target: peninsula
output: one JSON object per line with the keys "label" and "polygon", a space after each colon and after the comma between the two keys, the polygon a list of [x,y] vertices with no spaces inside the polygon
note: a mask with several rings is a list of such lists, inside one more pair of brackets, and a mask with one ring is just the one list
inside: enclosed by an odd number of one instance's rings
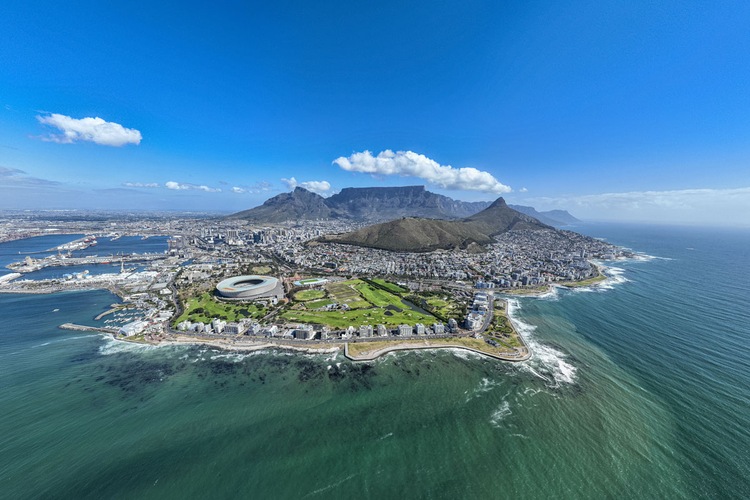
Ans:
{"label": "peninsula", "polygon": [[[285,198],[274,197],[250,218],[194,216],[184,219],[170,214],[66,220],[28,219],[24,226],[0,223],[0,237],[8,241],[35,234],[71,234],[54,247],[19,253],[19,259],[6,265],[14,272],[0,278],[0,293],[49,293],[68,290],[109,289],[123,301],[107,307],[89,326],[64,324],[64,328],[89,328],[128,341],[157,344],[198,343],[238,350],[277,348],[319,352],[342,350],[351,361],[366,361],[397,350],[459,348],[504,361],[522,361],[533,355],[508,314],[508,294],[543,292],[553,286],[589,285],[606,277],[590,259],[607,260],[629,256],[627,252],[602,241],[549,226],[508,206],[502,198],[482,208],[409,187],[395,190],[376,189],[342,191],[340,199],[324,203],[298,189]],[[279,213],[298,213],[301,202],[319,205],[318,220],[276,222]],[[384,199],[398,206],[403,218],[368,226]],[[358,206],[355,216],[342,217],[345,200],[371,200],[371,206]],[[424,218],[435,207],[453,211],[450,219]],[[141,245],[163,241],[162,251],[143,252]],[[258,220],[271,206],[271,221]],[[118,256],[107,249],[120,248]]]}

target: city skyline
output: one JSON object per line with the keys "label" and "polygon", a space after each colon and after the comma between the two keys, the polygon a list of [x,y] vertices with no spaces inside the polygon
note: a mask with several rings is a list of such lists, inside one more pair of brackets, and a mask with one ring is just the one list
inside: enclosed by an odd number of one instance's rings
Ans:
{"label": "city skyline", "polygon": [[507,7],[478,2],[449,5],[384,3],[355,7],[339,1],[302,9],[294,3],[209,9],[188,3],[179,10],[150,4],[133,13],[124,5],[24,3],[9,6],[0,23],[5,34],[0,72],[0,209],[70,208],[211,210],[229,212],[249,208],[297,185],[327,196],[343,188],[423,184],[431,191],[468,201],[498,198],[544,210],[562,208],[583,219],[746,225],[750,196],[749,101],[744,87],[750,72],[744,57],[750,47],[743,21],[750,7],[740,2],[717,5],[600,2],[570,6],[535,3]]}

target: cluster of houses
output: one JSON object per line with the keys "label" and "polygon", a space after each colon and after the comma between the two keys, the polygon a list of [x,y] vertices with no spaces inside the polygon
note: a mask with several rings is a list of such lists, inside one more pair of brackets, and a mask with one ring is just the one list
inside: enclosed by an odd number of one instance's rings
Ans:
{"label": "cluster of houses", "polygon": [[389,329],[384,324],[372,325],[350,326],[343,330],[332,331],[326,326],[319,327],[309,324],[302,324],[289,328],[272,325],[263,326],[259,323],[251,320],[242,320],[238,322],[228,322],[215,318],[208,323],[183,321],[176,325],[179,331],[204,334],[242,335],[240,334],[269,337],[288,337],[302,340],[339,338],[343,340],[355,338],[387,337],[393,335],[401,336],[424,335],[443,335],[457,332],[459,328],[457,321],[451,318],[446,326],[441,321],[428,325],[420,323],[413,325],[403,324],[394,329]]}

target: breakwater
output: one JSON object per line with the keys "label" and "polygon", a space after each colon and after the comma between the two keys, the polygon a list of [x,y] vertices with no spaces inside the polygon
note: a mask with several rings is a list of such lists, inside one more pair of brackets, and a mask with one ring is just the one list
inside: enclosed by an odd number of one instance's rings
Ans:
{"label": "breakwater", "polygon": [[59,325],[60,329],[75,331],[87,331],[105,333],[112,334],[114,335],[118,333],[118,328],[106,327],[95,327],[70,323],[66,323]]}

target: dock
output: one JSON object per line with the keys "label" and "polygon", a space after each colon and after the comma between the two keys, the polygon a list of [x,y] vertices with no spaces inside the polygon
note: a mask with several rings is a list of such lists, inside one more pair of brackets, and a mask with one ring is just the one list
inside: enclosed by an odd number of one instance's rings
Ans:
{"label": "dock", "polygon": [[66,323],[59,326],[58,328],[66,330],[78,331],[82,331],[97,332],[111,334],[116,335],[119,330],[118,328],[106,327],[95,327],[75,324],[73,323]]}

